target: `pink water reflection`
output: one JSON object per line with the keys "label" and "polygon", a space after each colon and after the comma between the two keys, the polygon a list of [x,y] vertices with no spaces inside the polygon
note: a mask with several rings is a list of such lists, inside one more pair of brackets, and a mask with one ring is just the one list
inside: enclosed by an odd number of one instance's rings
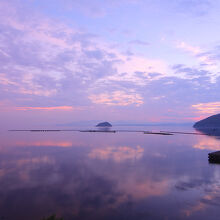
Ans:
{"label": "pink water reflection", "polygon": [[[220,204],[218,194],[220,190],[220,178],[218,166],[208,164],[207,154],[212,148],[203,148],[204,145],[217,146],[218,140],[212,137],[175,135],[171,136],[153,136],[131,133],[110,134],[100,133],[95,134],[87,133],[8,133],[1,136],[0,157],[0,193],[2,197],[0,203],[3,215],[12,218],[13,213],[17,213],[18,219],[39,219],[43,216],[49,215],[55,212],[69,220],[74,218],[83,219],[82,215],[88,219],[120,219],[125,217],[129,219],[137,219],[140,214],[147,218],[151,215],[151,219],[178,218],[186,217],[193,220],[196,216],[201,218],[209,216],[209,211],[212,210],[212,219],[215,219],[215,215],[220,213],[216,205]],[[29,211],[25,211],[27,206]]]}

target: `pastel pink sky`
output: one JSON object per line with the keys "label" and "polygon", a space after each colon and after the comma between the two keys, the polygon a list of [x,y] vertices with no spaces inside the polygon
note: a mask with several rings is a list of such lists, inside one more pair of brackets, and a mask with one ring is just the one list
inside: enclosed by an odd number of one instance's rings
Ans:
{"label": "pastel pink sky", "polygon": [[[219,29],[214,21],[218,21],[220,4],[206,0],[202,0],[198,3],[192,0],[185,2],[181,0],[173,1],[162,0],[150,1],[136,0],[121,1],[109,0],[102,2],[97,0],[91,1],[50,0],[44,1],[13,0],[9,1],[3,0],[0,4],[0,117],[2,125],[14,126],[23,123],[30,126],[41,121],[47,124],[67,123],[75,121],[94,120],[149,122],[192,122],[220,112],[220,81]],[[157,18],[154,11],[157,10]]]}

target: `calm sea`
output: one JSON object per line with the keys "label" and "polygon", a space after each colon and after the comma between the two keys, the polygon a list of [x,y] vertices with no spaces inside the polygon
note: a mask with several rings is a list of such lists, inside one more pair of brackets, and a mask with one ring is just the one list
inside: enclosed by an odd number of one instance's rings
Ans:
{"label": "calm sea", "polygon": [[[208,136],[175,134],[171,136],[149,135],[141,133],[91,133],[69,132],[15,132],[1,131],[0,136],[0,219],[9,220],[40,220],[53,214],[68,220],[97,220],[101,219],[110,220],[134,220],[179,219],[220,220],[220,164],[208,164],[208,152],[220,150],[220,139]],[[193,131],[193,128],[181,127],[162,128],[158,127],[145,127],[118,127],[118,129],[151,130]]]}

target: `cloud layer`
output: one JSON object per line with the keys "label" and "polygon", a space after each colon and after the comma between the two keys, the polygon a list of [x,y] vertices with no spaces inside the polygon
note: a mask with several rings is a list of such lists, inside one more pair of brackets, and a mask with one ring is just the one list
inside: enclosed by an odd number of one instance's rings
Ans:
{"label": "cloud layer", "polygon": [[[215,105],[218,101],[220,74],[219,70],[220,64],[218,44],[207,46],[197,43],[187,42],[184,37],[179,36],[174,39],[165,38],[161,41],[151,37],[135,37],[132,33],[140,30],[131,23],[132,31],[128,31],[126,43],[121,36],[125,33],[125,28],[119,31],[117,24],[117,10],[127,4],[129,10],[124,12],[124,16],[129,19],[130,7],[141,7],[147,3],[141,1],[118,2],[109,0],[105,6],[97,1],[91,3],[86,1],[64,1],[62,7],[58,8],[61,2],[57,0],[53,9],[48,5],[44,6],[40,0],[37,4],[15,0],[10,2],[2,1],[0,5],[2,12],[0,16],[0,27],[1,31],[0,44],[0,109],[13,109],[13,111],[44,110],[94,111],[93,117],[99,108],[105,108],[106,114],[111,112],[127,114],[133,111],[137,111],[147,120],[157,117],[162,120],[186,120],[220,111]],[[189,13],[194,13],[198,16],[203,13],[206,8],[212,10],[212,5],[207,1],[202,2],[192,1],[172,1],[166,5],[157,0],[153,3],[148,2],[151,7],[149,15],[154,11],[157,4],[161,4],[159,10],[165,9],[167,5],[172,4],[171,10],[175,10],[190,8]],[[94,22],[98,23],[102,19],[108,25],[107,19],[114,13],[116,17],[112,19],[111,24],[118,34],[117,39],[111,30],[112,40],[106,34],[110,29],[103,24],[99,27],[90,28]],[[74,17],[74,22],[70,22],[71,14],[76,8],[80,9],[78,17]],[[89,19],[91,26],[82,23],[80,18]],[[154,29],[159,31],[156,20]],[[156,33],[162,36],[164,31]],[[208,111],[210,105],[214,111]],[[107,115],[114,120],[114,115]],[[48,13],[49,8],[54,13]],[[178,20],[181,15],[175,15]],[[126,107],[123,113],[121,107]],[[145,113],[150,117],[144,117]],[[60,19],[61,14],[64,18]]]}

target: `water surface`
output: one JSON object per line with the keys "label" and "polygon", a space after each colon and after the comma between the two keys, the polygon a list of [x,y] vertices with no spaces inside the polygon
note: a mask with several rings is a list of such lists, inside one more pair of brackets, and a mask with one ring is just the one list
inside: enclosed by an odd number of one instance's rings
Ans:
{"label": "water surface", "polygon": [[[171,136],[147,135],[140,133],[91,133],[69,132],[0,132],[0,219],[15,220],[37,220],[55,213],[66,220],[79,219],[89,220],[94,219],[118,220],[143,219],[205,219],[218,220],[220,215],[220,166],[216,164],[209,164],[207,154],[220,149],[220,139],[213,137],[175,134]],[[168,130],[189,130],[186,127],[182,128],[173,127]],[[166,130],[169,128],[162,128],[156,127],[149,130]]]}

